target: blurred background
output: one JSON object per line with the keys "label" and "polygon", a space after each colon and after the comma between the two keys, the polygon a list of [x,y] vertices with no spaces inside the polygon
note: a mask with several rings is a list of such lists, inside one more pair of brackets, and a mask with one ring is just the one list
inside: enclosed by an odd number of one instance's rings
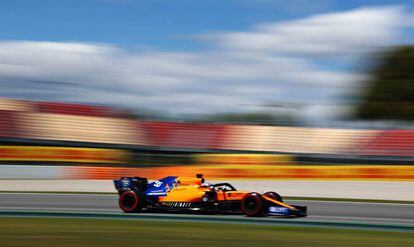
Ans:
{"label": "blurred background", "polygon": [[[170,172],[165,166],[186,166],[186,172],[193,172],[203,165],[222,164],[212,170],[215,178],[228,178],[234,171],[226,170],[228,165],[237,165],[243,162],[248,166],[233,167],[243,178],[325,178],[342,178],[413,179],[412,167],[401,168],[375,165],[412,165],[414,160],[414,60],[413,7],[410,1],[389,2],[361,1],[344,2],[331,0],[320,0],[315,3],[235,0],[218,3],[200,3],[157,1],[92,1],[42,1],[38,3],[27,1],[1,3],[0,26],[2,30],[0,37],[0,158],[3,164],[16,166],[1,166],[1,177],[7,179],[17,177],[40,178],[46,173],[35,174],[34,169],[22,170],[22,165],[49,165],[88,166],[86,176],[81,168],[73,168],[69,176],[65,170],[46,174],[61,174],[57,178],[95,178],[95,173],[101,178],[113,178],[125,173],[141,174],[142,170],[120,169],[102,176],[103,167],[143,168],[153,178],[159,175],[158,170]],[[350,172],[348,165],[372,165]],[[248,170],[249,164],[264,165],[257,176],[258,169]],[[332,166],[329,172],[316,168],[308,165]],[[293,167],[282,171],[279,163]],[[305,170],[297,169],[293,165],[305,166]]]}
{"label": "blurred background", "polygon": [[288,196],[393,200],[414,201],[414,9],[412,0],[350,0],[283,1],[275,0],[170,1],[122,0],[53,0],[31,1],[0,1],[0,191],[41,191],[114,192],[110,180],[124,176],[142,176],[154,179],[169,175],[190,176],[201,172],[210,180],[234,180],[237,187],[260,191],[277,185]]}

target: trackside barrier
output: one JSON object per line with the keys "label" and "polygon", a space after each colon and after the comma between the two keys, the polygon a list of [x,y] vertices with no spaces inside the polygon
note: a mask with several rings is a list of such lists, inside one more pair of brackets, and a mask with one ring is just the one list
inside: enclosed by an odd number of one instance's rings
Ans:
{"label": "trackside barrier", "polygon": [[237,165],[285,165],[292,164],[294,160],[291,155],[273,154],[197,154],[193,156],[194,164],[199,165]]}
{"label": "trackside barrier", "polygon": [[118,164],[125,163],[129,161],[129,153],[125,151],[116,149],[92,148],[61,147],[26,146],[0,146],[0,161],[4,162],[9,161],[47,162],[63,162],[86,163]]}
{"label": "trackside barrier", "polygon": [[191,177],[198,173],[202,173],[210,179],[310,179],[319,180],[323,179],[342,180],[397,180],[414,181],[414,166],[366,166],[362,165],[342,166],[294,166],[290,165],[284,166],[276,165],[272,166],[266,165],[247,165],[243,166],[237,165],[209,165],[205,166],[175,166],[163,167],[141,168],[93,167],[65,167],[64,174],[64,178],[69,179],[111,179],[118,178],[122,176],[141,176],[155,179],[166,176],[174,175],[187,177]]}

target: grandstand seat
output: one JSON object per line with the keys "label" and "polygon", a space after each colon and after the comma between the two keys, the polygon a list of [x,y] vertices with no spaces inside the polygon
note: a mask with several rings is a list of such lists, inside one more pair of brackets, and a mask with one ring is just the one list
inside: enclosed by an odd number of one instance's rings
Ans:
{"label": "grandstand seat", "polygon": [[225,125],[211,124],[185,123],[163,122],[145,122],[143,125],[153,146],[169,147],[188,148],[217,149],[221,147],[221,142],[225,129]]}
{"label": "grandstand seat", "polygon": [[0,110],[0,138],[7,138],[18,137],[17,134],[17,132],[14,115],[15,112],[14,111],[4,110]]}
{"label": "grandstand seat", "polygon": [[45,113],[63,114],[74,115],[92,116],[99,117],[108,117],[117,116],[117,112],[112,108],[100,106],[94,106],[78,104],[67,103],[49,102],[36,102],[37,111]]}
{"label": "grandstand seat", "polygon": [[360,151],[360,154],[365,155],[390,156],[414,156],[414,130],[386,130],[379,133],[367,142],[366,146]]}

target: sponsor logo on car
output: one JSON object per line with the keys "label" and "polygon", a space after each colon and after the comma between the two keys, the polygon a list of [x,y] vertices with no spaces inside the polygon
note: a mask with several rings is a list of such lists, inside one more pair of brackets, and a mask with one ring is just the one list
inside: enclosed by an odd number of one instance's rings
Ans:
{"label": "sponsor logo on car", "polygon": [[289,213],[289,209],[284,207],[280,207],[273,206],[269,207],[268,212],[271,214],[278,214],[287,215]]}

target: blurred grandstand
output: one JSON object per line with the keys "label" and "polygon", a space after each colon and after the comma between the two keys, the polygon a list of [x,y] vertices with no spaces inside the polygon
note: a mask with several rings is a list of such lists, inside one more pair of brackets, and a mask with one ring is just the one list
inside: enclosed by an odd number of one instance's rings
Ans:
{"label": "blurred grandstand", "polygon": [[[2,145],[76,147],[96,147],[113,148],[132,151],[133,155],[124,165],[179,164],[188,164],[188,154],[199,153],[266,153],[291,154],[295,157],[297,162],[308,163],[366,163],[374,162],[398,164],[412,163],[414,159],[414,129],[390,130],[346,129],[294,127],[262,126],[219,124],[142,121],[125,117],[123,111],[107,107],[50,102],[25,101],[10,99],[0,99],[0,138]],[[1,159],[6,161],[8,156],[3,152]]]}

